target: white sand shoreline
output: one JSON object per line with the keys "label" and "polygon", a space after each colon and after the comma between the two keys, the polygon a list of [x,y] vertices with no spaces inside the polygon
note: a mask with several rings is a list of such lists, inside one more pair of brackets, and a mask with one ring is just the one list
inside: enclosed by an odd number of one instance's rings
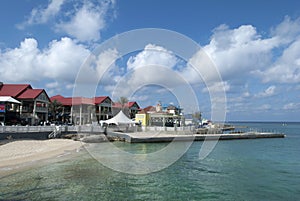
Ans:
{"label": "white sand shoreline", "polygon": [[67,139],[52,139],[48,140],[23,140],[10,142],[6,144],[0,146],[0,174],[2,170],[8,169],[29,163],[33,163],[41,160],[48,159],[60,156],[65,154],[69,151],[78,151],[83,145],[83,143],[79,141],[75,141]]}

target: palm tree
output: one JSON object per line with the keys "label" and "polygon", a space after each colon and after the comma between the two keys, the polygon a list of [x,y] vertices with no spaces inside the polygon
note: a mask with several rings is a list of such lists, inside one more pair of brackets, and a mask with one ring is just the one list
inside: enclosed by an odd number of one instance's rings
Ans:
{"label": "palm tree", "polygon": [[128,103],[128,99],[125,97],[120,97],[118,103],[120,103],[123,111],[123,109],[124,109],[126,104]]}
{"label": "palm tree", "polygon": [[62,103],[58,102],[60,101],[55,100],[51,102],[50,102],[49,106],[49,110],[50,114],[54,117],[54,121],[58,120],[57,119],[56,117],[58,113],[59,114],[61,112],[62,112],[63,107]]}

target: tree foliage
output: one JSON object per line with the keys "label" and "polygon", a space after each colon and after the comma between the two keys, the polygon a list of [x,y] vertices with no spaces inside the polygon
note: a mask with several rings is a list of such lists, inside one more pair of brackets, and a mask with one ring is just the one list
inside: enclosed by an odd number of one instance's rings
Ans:
{"label": "tree foliage", "polygon": [[124,97],[120,97],[118,103],[120,103],[122,107],[122,110],[128,102],[128,98]]}
{"label": "tree foliage", "polygon": [[49,107],[49,111],[54,118],[54,120],[56,120],[57,114],[61,113],[63,109],[63,107],[62,103],[58,102],[60,101],[55,100],[51,102],[50,101]]}

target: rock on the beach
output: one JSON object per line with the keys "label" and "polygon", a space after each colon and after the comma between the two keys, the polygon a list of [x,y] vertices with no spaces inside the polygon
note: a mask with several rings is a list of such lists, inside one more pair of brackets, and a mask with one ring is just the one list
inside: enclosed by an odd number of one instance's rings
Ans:
{"label": "rock on the beach", "polygon": [[97,143],[104,142],[108,142],[108,140],[106,136],[104,135],[89,135],[84,137],[80,140],[83,142],[88,143]]}

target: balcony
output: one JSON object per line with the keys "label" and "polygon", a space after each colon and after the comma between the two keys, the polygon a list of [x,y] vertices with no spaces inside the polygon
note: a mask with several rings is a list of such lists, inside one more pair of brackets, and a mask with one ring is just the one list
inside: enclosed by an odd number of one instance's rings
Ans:
{"label": "balcony", "polygon": [[36,112],[45,113],[49,112],[48,111],[48,108],[46,107],[36,107]]}

